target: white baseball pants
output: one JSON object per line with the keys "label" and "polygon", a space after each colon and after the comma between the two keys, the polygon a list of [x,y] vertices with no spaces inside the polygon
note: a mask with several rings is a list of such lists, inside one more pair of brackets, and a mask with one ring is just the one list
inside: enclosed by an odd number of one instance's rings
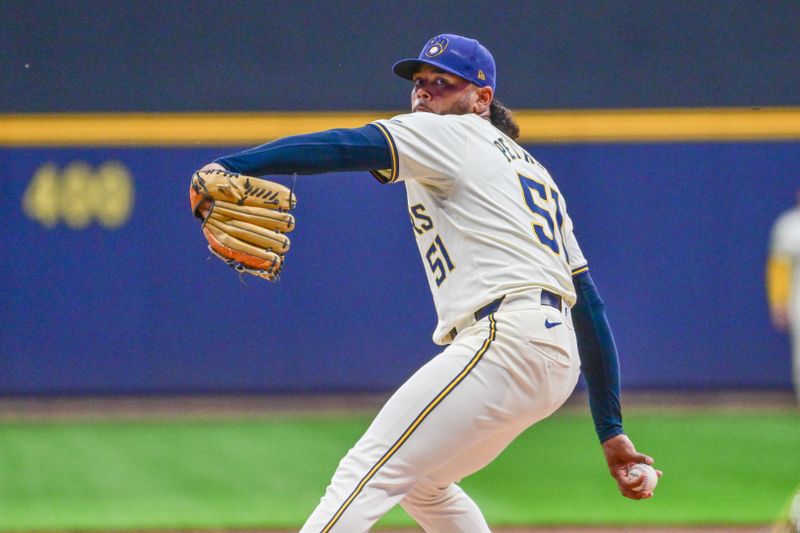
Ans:
{"label": "white baseball pants", "polygon": [[498,311],[459,332],[453,343],[419,370],[391,397],[362,437],[341,461],[323,498],[303,527],[300,533],[366,533],[376,521],[398,503],[429,533],[478,533],[491,531],[475,503],[455,483],[487,465],[516,437],[529,426],[553,413],[571,395],[579,376],[578,351],[569,313],[539,304],[539,290],[533,290],[519,296],[507,297]]}

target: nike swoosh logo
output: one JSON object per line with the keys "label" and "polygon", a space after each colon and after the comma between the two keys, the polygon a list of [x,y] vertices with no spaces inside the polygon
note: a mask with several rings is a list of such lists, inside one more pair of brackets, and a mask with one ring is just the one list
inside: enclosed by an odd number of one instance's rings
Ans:
{"label": "nike swoosh logo", "polygon": [[545,322],[545,327],[548,329],[552,328],[561,324],[563,323],[561,322],[550,322],[549,319],[546,319]]}

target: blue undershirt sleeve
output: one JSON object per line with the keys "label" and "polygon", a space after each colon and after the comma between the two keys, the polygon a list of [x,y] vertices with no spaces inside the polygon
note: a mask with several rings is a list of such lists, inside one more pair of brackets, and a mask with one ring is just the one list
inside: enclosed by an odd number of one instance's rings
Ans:
{"label": "blue undershirt sleeve", "polygon": [[360,128],[346,129],[334,129],[316,133],[286,137],[278,140],[215,160],[229,171],[258,176],[269,174],[314,174],[340,171],[379,170],[392,168],[391,151],[385,136],[374,126],[369,124]]}
{"label": "blue undershirt sleeve", "polygon": [[612,333],[605,314],[604,305],[588,271],[573,276],[573,282],[577,296],[577,301],[572,311],[582,369],[588,388],[590,408],[596,431],[601,443],[623,432],[620,402],[620,374],[617,350]]}

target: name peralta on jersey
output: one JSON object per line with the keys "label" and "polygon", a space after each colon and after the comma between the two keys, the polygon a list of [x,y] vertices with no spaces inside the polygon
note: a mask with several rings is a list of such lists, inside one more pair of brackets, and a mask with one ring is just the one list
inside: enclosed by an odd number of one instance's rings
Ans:
{"label": "name peralta on jersey", "polygon": [[392,169],[372,172],[381,182],[405,181],[409,212],[438,316],[438,324],[433,336],[434,343],[444,344],[450,341],[449,332],[478,309],[503,295],[537,287],[544,288],[560,295],[570,307],[576,300],[571,275],[586,268],[586,261],[576,240],[563,197],[548,171],[517,144],[486,120],[476,115],[441,115],[419,112],[373,122],[388,139],[392,152]]}

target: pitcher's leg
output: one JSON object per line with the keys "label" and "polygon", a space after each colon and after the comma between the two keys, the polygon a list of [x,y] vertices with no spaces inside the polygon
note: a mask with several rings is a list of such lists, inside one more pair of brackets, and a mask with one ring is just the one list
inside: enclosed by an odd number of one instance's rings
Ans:
{"label": "pitcher's leg", "polygon": [[471,374],[481,361],[491,343],[487,328],[474,336],[452,345],[424,366],[400,387],[381,410],[364,435],[342,460],[323,498],[304,526],[303,532],[334,532],[357,533],[365,532],[390,509],[428,472],[447,462],[452,453],[460,446],[469,446],[471,439],[479,435],[471,420],[480,413],[479,404],[483,403],[489,390],[480,380],[471,379]]}
{"label": "pitcher's leg", "polygon": [[479,526],[484,520],[477,506],[455,483],[488,465],[521,433],[531,425],[548,416],[564,402],[574,388],[578,378],[577,362],[565,362],[562,349],[545,344],[535,346],[526,359],[529,368],[526,372],[521,361],[516,365],[518,377],[526,374],[530,376],[537,375],[538,379],[527,380],[527,384],[534,385],[534,390],[523,387],[522,403],[527,404],[527,409],[521,410],[516,420],[508,419],[506,425],[487,438],[477,442],[471,447],[451,456],[450,460],[412,488],[400,504],[427,532],[450,531],[489,531]]}
{"label": "pitcher's leg", "polygon": [[403,497],[405,493],[414,483],[413,477],[407,474],[401,477],[398,472],[387,482],[382,482],[383,476],[375,480],[376,466],[387,449],[383,440],[372,436],[368,431],[345,456],[341,461],[321,501],[301,529],[301,533],[339,532],[344,533],[364,533]]}
{"label": "pitcher's leg", "polygon": [[[530,330],[526,322],[512,317],[497,322],[491,319],[464,331],[452,345],[417,372],[390,399],[362,438],[341,463],[325,496],[304,527],[303,532],[328,532],[363,533],[421,481],[428,478],[435,479],[441,488],[482,467],[498,454],[516,435],[531,423],[550,414],[568,395],[577,380],[577,367],[570,363],[554,363],[531,346],[527,338],[518,334],[505,338],[501,331]],[[455,499],[432,499],[446,517],[448,501],[460,504],[469,499],[460,495]],[[479,520],[474,512],[464,511],[465,519]],[[441,529],[447,532],[455,529],[457,522]],[[535,314],[527,318],[543,322],[544,318]]]}
{"label": "pitcher's leg", "polygon": [[484,518],[476,504],[456,483],[465,477],[481,469],[492,461],[521,433],[527,428],[528,424],[524,422],[497,433],[454,456],[444,465],[414,486],[399,504],[429,533],[444,531],[463,532],[480,532],[489,531]]}
{"label": "pitcher's leg", "polygon": [[400,504],[413,519],[428,533],[490,533],[490,529],[477,505],[463,490],[454,483],[440,483],[430,480],[422,480],[417,483],[406,495]]}

